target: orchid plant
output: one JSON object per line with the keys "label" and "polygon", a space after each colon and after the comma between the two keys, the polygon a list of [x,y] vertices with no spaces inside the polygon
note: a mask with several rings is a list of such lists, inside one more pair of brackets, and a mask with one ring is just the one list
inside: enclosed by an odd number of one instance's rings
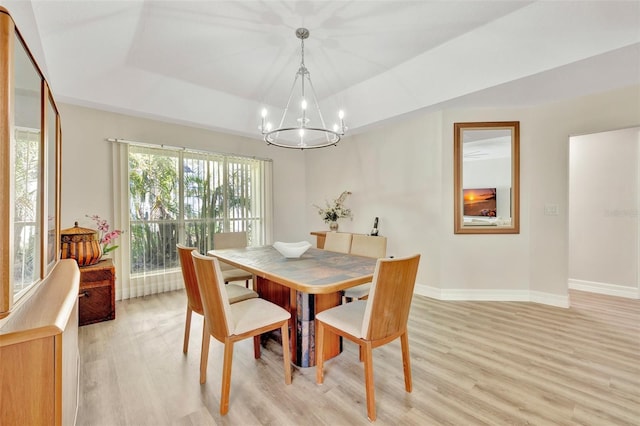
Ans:
{"label": "orchid plant", "polygon": [[111,244],[125,231],[119,230],[110,230],[110,226],[107,221],[103,219],[97,215],[86,215],[86,217],[90,218],[96,223],[99,233],[100,238],[99,242],[102,246],[102,254],[104,255],[118,248],[120,246]]}

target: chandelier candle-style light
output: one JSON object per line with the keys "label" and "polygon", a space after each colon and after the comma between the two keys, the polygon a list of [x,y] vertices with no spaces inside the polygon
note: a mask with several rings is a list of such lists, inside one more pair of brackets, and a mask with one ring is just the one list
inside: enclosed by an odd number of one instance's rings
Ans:
{"label": "chandelier candle-style light", "polygon": [[304,63],[304,40],[309,37],[309,30],[305,28],[298,28],[295,33],[297,38],[301,40],[301,63],[296,75],[280,122],[277,128],[273,128],[272,124],[267,121],[267,110],[263,109],[260,129],[267,144],[286,148],[303,149],[320,148],[335,145],[339,142],[347,129],[344,123],[344,114],[342,110],[338,112],[339,124],[335,123],[331,129],[326,126],[318,103],[313,85],[310,78],[310,74]]}

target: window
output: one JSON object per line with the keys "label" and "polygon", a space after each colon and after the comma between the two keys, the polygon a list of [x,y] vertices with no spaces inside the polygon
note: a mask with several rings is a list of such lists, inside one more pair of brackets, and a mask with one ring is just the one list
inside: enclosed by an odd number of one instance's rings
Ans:
{"label": "window", "polygon": [[128,149],[129,221],[129,232],[124,236],[129,238],[130,280],[143,275],[163,273],[169,270],[179,270],[176,243],[196,247],[203,253],[213,248],[213,233],[235,231],[247,231],[249,245],[266,245],[269,234],[267,215],[270,193],[270,161],[216,154],[130,145]]}

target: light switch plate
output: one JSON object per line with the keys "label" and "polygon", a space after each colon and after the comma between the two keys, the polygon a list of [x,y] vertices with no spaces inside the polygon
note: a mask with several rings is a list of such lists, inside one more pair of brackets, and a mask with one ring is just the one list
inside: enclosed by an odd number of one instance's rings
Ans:
{"label": "light switch plate", "polygon": [[554,216],[559,214],[559,206],[556,204],[545,204],[544,209],[544,213],[545,215]]}

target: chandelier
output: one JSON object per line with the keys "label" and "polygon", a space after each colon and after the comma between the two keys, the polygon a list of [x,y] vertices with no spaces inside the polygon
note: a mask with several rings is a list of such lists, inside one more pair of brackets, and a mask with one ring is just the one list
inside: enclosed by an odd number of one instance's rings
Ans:
{"label": "chandelier", "polygon": [[301,40],[301,62],[293,83],[284,111],[277,128],[273,128],[272,124],[267,121],[268,110],[263,109],[260,129],[266,143],[284,148],[303,149],[309,149],[326,147],[336,145],[347,130],[343,120],[344,116],[343,110],[338,112],[339,123],[334,124],[332,128],[327,127],[321,112],[313,85],[310,78],[310,74],[304,63],[304,40],[309,37],[309,30],[305,28],[298,28],[295,33],[297,38]]}

